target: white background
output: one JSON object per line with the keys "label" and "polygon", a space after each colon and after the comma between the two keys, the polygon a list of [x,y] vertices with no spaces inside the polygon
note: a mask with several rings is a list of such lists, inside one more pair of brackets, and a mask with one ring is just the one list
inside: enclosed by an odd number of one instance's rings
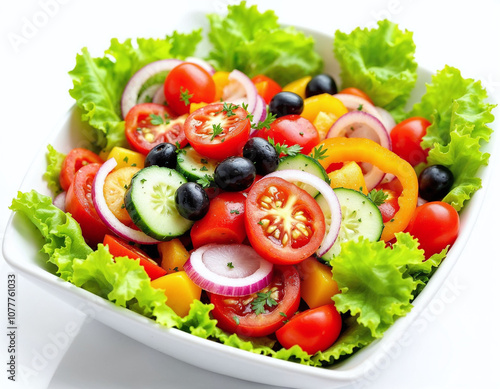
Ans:
{"label": "white background", "polygon": [[[175,29],[184,30],[187,11],[201,11],[195,17],[202,23],[204,13],[221,11],[229,1],[82,1],[28,0],[3,2],[0,6],[0,156],[1,160],[0,231],[2,236],[10,213],[7,208],[16,192],[35,152],[46,145],[46,139],[73,102],[66,91],[72,86],[67,72],[73,68],[76,53],[86,45],[95,56],[100,56],[112,37],[161,36]],[[391,353],[391,364],[378,369],[367,388],[499,388],[498,352],[500,348],[498,295],[499,255],[497,248],[499,211],[498,202],[499,185],[498,174],[493,174],[476,227],[463,254],[429,310],[425,312],[428,326],[410,331],[408,345]],[[18,362],[26,368],[23,375],[18,370],[19,388],[155,388],[161,386],[171,388],[263,388],[267,386],[236,380],[201,370],[154,351],[90,319],[18,276]],[[482,80],[496,100],[500,102],[500,5],[498,1],[477,0],[473,2],[455,1],[309,1],[259,1],[260,9],[275,9],[282,23],[310,27],[332,35],[337,28],[347,32],[359,25],[370,26],[378,19],[388,18],[413,31],[417,49],[416,58],[419,65],[431,70],[439,70],[447,64],[460,68],[464,76]],[[1,260],[1,318],[6,317],[5,300],[7,265]],[[2,334],[0,388],[6,383],[6,346]],[[490,161],[496,172],[500,167],[500,139]],[[26,38],[22,43],[12,44],[13,34]],[[31,30],[25,26],[33,22],[40,27]]]}

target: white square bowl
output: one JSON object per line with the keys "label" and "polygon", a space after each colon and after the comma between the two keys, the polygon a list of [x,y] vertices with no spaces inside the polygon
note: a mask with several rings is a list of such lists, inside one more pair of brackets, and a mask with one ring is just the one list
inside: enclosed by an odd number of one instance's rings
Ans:
{"label": "white square bowl", "polygon": [[[377,368],[405,332],[431,300],[442,285],[458,259],[472,230],[484,198],[485,189],[477,192],[461,213],[461,226],[460,235],[445,260],[414,303],[414,308],[407,316],[399,319],[385,334],[383,338],[358,351],[354,355],[340,363],[326,368],[311,367],[259,355],[227,346],[174,329],[167,329],[136,313],[114,305],[110,302],[60,279],[48,271],[45,255],[39,252],[43,242],[36,228],[21,215],[15,214],[11,216],[4,236],[3,253],[9,265],[32,281],[75,307],[85,307],[85,311],[101,322],[144,344],[182,361],[210,371],[250,381],[293,388],[316,388],[321,385],[334,388],[361,381]],[[81,136],[80,127],[88,125],[81,122],[79,110],[74,108],[63,117],[49,142],[58,150],[65,152],[76,146],[85,146],[86,142]],[[19,190],[26,191],[33,189],[45,194],[50,194],[42,177],[45,170],[46,145],[37,154]],[[309,30],[304,30],[316,38],[318,51],[325,61],[325,71],[338,79],[339,67],[333,57],[331,37]],[[411,102],[417,101],[425,90],[425,82],[430,81],[431,73],[424,69],[419,69],[417,86],[413,92]],[[484,186],[487,186],[491,170],[488,166],[480,171]],[[496,137],[494,133],[485,150],[492,150]]]}

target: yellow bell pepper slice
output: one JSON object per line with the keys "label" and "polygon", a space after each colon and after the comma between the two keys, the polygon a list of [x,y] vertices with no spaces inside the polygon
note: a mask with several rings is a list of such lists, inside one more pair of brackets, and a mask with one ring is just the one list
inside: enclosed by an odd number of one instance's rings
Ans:
{"label": "yellow bell pepper slice", "polygon": [[382,234],[381,239],[387,242],[394,238],[394,234],[404,230],[408,225],[417,205],[418,195],[418,180],[414,169],[410,164],[391,151],[381,146],[377,143],[371,140],[363,138],[351,138],[337,137],[323,140],[316,147],[326,151],[323,159],[319,160],[323,167],[327,168],[330,164],[349,161],[364,162],[370,163],[385,172],[395,175],[399,180],[403,188],[402,192],[398,200],[400,208],[391,220],[386,223]]}
{"label": "yellow bell pepper slice", "polygon": [[322,94],[309,97],[304,100],[304,109],[301,115],[307,119],[312,123],[320,112],[329,113],[335,115],[335,120],[341,116],[348,112],[348,111],[344,104],[338,99],[332,95],[326,93]]}
{"label": "yellow bell pepper slice", "polygon": [[328,132],[337,119],[337,116],[331,113],[320,111],[312,123],[317,130],[321,140],[325,139]]}
{"label": "yellow bell pepper slice", "polygon": [[305,90],[307,85],[311,79],[313,77],[309,76],[307,76],[300,79],[294,81],[288,84],[281,90],[286,91],[287,91],[295,93],[301,97],[303,99],[305,99]]}
{"label": "yellow bell pepper slice", "polygon": [[214,81],[216,89],[215,97],[214,98],[214,102],[219,102],[222,98],[224,86],[225,88],[229,83],[229,72],[222,71],[218,71],[213,74],[212,77]]}
{"label": "yellow bell pepper slice", "polygon": [[189,259],[189,254],[185,247],[179,239],[172,239],[172,240],[159,243],[157,247],[160,254],[161,260],[161,267],[166,270],[168,274],[177,272],[183,270],[184,263]]}
{"label": "yellow bell pepper slice", "polygon": [[168,274],[151,281],[151,286],[157,289],[162,289],[167,297],[166,305],[173,309],[176,314],[182,317],[186,316],[189,312],[191,303],[195,300],[199,300],[201,295],[201,288],[194,284],[184,271]]}
{"label": "yellow bell pepper slice", "polygon": [[125,167],[136,167],[140,169],[144,168],[145,157],[143,154],[124,148],[116,146],[111,150],[106,159],[110,159],[110,158],[114,157],[117,162],[117,166],[113,169],[116,170]]}
{"label": "yellow bell pepper slice", "polygon": [[360,191],[365,194],[369,194],[368,193],[363,173],[361,168],[354,160],[349,162],[345,163],[343,167],[337,170],[331,172],[327,175],[330,179],[330,186],[333,188],[339,188],[339,187],[351,189],[358,191]]}
{"label": "yellow bell pepper slice", "polygon": [[301,287],[300,291],[302,299],[308,304],[309,308],[315,308],[324,305],[333,303],[332,297],[339,292],[338,286],[336,282],[332,277],[332,268],[326,265],[321,263],[313,257],[309,257],[297,265],[301,281]]}

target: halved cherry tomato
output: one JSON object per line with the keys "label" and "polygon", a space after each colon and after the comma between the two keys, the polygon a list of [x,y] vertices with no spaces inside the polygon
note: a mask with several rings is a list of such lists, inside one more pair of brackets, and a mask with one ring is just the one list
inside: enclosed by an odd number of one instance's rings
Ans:
{"label": "halved cherry tomato", "polygon": [[341,94],[348,94],[363,98],[372,104],[373,104],[373,102],[367,94],[361,90],[357,88],[351,87],[349,87],[344,89],[339,92]]}
{"label": "halved cherry tomato", "polygon": [[195,222],[190,233],[194,249],[210,243],[226,244],[235,243],[242,243],[246,236],[244,221],[245,207],[246,198],[242,193],[236,192],[226,192],[218,195],[210,201],[209,210],[205,216],[200,220]]}
{"label": "halved cherry tomato", "polygon": [[298,344],[304,351],[311,355],[319,351],[324,351],[330,347],[337,339],[340,333],[342,326],[342,319],[334,304],[328,304],[313,309],[309,309],[294,316],[282,327],[275,332],[278,340],[283,347],[288,348]]}
{"label": "halved cherry tomato", "polygon": [[277,177],[262,179],[255,183],[247,195],[245,218],[246,232],[252,247],[264,258],[275,264],[295,264],[311,256],[319,247],[323,239],[325,231],[325,220],[323,214],[316,201],[306,192],[295,185]]}
{"label": "halved cherry tomato", "polygon": [[428,258],[434,254],[442,251],[445,247],[454,243],[458,235],[460,224],[458,212],[450,205],[443,202],[438,201],[434,202],[429,202],[417,207],[411,220],[405,231],[409,233],[419,240],[420,246],[425,252],[425,257]]}
{"label": "halved cherry tomato", "polygon": [[375,188],[378,190],[382,190],[387,197],[382,204],[378,205],[378,207],[382,215],[383,221],[385,223],[393,219],[394,216],[399,209],[398,199],[398,195],[395,191],[387,189]]}
{"label": "halved cherry tomato", "polygon": [[318,132],[312,123],[307,119],[299,115],[287,115],[279,118],[272,123],[269,129],[263,129],[258,132],[256,136],[266,139],[270,138],[274,139],[274,142],[283,145],[291,146],[297,144],[302,147],[301,153],[305,154],[309,154],[312,149],[320,140]]}
{"label": "halved cherry tomato", "polygon": [[[300,280],[298,272],[293,266],[275,266],[273,270],[273,277],[270,284],[259,292],[248,296],[232,297],[210,294],[210,302],[215,306],[211,312],[217,321],[220,328],[229,332],[244,336],[258,337],[270,335],[278,329],[297,311],[300,301]],[[261,306],[261,310],[257,307]]]}
{"label": "halved cherry tomato", "polygon": [[214,101],[216,90],[214,81],[209,73],[197,64],[185,62],[172,69],[167,76],[164,85],[164,92],[166,101],[173,111],[179,115],[190,113],[189,112],[190,103],[197,103],[204,102],[209,103]]}
{"label": "halved cherry tomato", "polygon": [[269,104],[272,98],[278,93],[282,91],[281,86],[277,82],[270,78],[266,76],[261,74],[256,76],[252,78],[252,82],[253,82],[256,88],[259,95],[265,100],[266,104]]}
{"label": "halved cherry tomato", "polygon": [[171,110],[163,105],[151,103],[137,104],[130,110],[125,119],[125,134],[128,141],[134,149],[145,155],[155,146],[160,143],[167,142],[174,144],[179,144],[181,148],[187,145],[187,140],[183,130],[183,124],[186,116],[175,118]]}
{"label": "halved cherry tomato", "polygon": [[89,150],[82,148],[73,148],[67,155],[64,159],[60,175],[60,184],[63,190],[67,191],[73,180],[76,172],[83,166],[87,165],[91,163],[97,163],[102,164],[103,160],[96,154]]}
{"label": "halved cherry tomato", "polygon": [[140,265],[144,268],[151,280],[153,280],[167,274],[167,271],[161,267],[142,250],[139,248],[131,245],[122,239],[108,234],[104,236],[103,245],[108,246],[110,254],[116,257],[127,257],[131,259],[138,260]]}
{"label": "halved cherry tomato", "polygon": [[76,173],[73,181],[68,189],[65,203],[66,209],[80,225],[83,236],[88,244],[94,247],[103,241],[105,234],[109,233],[109,229],[103,222],[98,215],[93,205],[91,192],[94,178],[101,165],[97,163],[93,163],[81,167]]}
{"label": "halved cherry tomato", "polygon": [[248,140],[250,131],[250,121],[247,117],[248,113],[245,109],[231,105],[229,110],[224,110],[224,105],[221,103],[214,103],[205,106],[192,113],[186,120],[184,126],[184,132],[191,146],[199,153],[210,158],[221,160],[231,156],[240,154],[246,141]]}
{"label": "halved cherry tomato", "polygon": [[413,117],[405,120],[396,125],[391,131],[392,151],[408,162],[413,166],[426,161],[429,149],[423,150],[421,144],[422,139],[426,134],[427,128],[431,123],[423,117]]}

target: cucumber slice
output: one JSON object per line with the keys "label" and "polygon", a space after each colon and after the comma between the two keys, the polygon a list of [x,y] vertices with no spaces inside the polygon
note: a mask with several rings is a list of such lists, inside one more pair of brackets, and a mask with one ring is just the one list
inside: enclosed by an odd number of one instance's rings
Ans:
{"label": "cucumber slice", "polygon": [[[341,225],[338,237],[331,249],[320,258],[328,263],[332,258],[340,253],[342,243],[351,240],[358,240],[360,236],[375,242],[380,239],[384,226],[382,216],[380,211],[373,201],[360,192],[351,189],[341,188],[336,188],[334,191],[340,203],[342,216],[341,221]],[[325,216],[325,223],[327,223],[327,229],[331,218],[330,212],[323,195],[320,194],[316,199]]]}
{"label": "cucumber slice", "polygon": [[125,196],[125,206],[133,222],[146,234],[158,240],[167,240],[184,234],[192,226],[193,222],[182,217],[177,210],[175,203],[175,193],[178,187],[187,182],[185,178],[175,170],[164,167],[154,166],[150,166],[141,170],[134,175],[129,188]]}
{"label": "cucumber slice", "polygon": [[[298,155],[284,157],[280,162],[276,170],[298,170],[310,173],[329,183],[329,178],[325,170],[319,162],[315,159],[309,156],[302,154],[296,154]],[[300,182],[294,182],[297,186],[309,193],[312,197],[316,197],[319,193],[319,191],[311,186]]]}
{"label": "cucumber slice", "polygon": [[217,160],[205,157],[200,154],[191,146],[186,146],[177,156],[177,170],[189,181],[194,182],[208,175],[213,177],[215,169],[218,163]]}

